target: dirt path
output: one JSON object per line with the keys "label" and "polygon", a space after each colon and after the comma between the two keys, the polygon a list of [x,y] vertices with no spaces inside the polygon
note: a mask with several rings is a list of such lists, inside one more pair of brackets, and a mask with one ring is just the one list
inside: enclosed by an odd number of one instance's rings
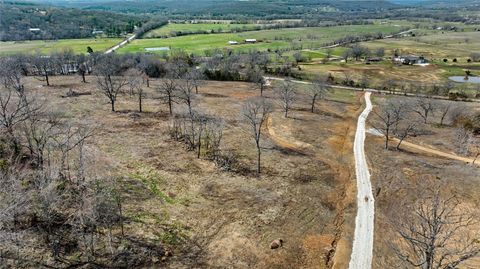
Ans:
{"label": "dirt path", "polygon": [[[472,158],[459,156],[454,154],[430,148],[416,144],[407,141],[403,141],[401,146],[408,148],[434,155],[446,158],[461,161],[470,164],[474,162],[474,159]],[[480,166],[480,162],[477,160],[474,165]],[[393,140],[397,142],[399,140],[395,138],[391,140]]]}
{"label": "dirt path", "polygon": [[366,107],[359,117],[357,127],[354,144],[354,150],[357,185],[357,214],[355,224],[355,230],[352,251],[349,266],[350,269],[366,269],[371,268],[373,253],[374,225],[374,201],[370,179],[370,175],[366,159],[364,148],[364,144],[366,133],[365,124],[368,116],[372,109],[370,98],[371,93],[368,91],[365,95]]}

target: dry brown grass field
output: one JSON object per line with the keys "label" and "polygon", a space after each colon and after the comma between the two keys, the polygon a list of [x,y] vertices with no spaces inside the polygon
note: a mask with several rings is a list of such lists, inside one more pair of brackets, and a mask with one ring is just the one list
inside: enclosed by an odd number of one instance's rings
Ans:
{"label": "dry brown grass field", "polygon": [[[308,112],[308,102],[301,94],[289,118],[284,119],[279,109],[274,112],[262,143],[264,173],[258,178],[254,172],[255,146],[241,115],[241,108],[246,98],[260,94],[251,84],[231,82],[209,82],[201,88],[195,102],[196,107],[211,114],[224,118],[227,124],[222,145],[222,150],[232,150],[238,157],[243,171],[237,173],[220,171],[211,161],[196,158],[196,154],[186,150],[182,144],[171,139],[168,133],[169,119],[166,105],[156,99],[153,89],[161,82],[154,80],[147,92],[148,97],[144,103],[144,113],[137,113],[136,97],[122,96],[117,104],[117,112],[111,112],[105,98],[97,91],[93,76],[84,85],[77,76],[52,77],[51,87],[39,86],[43,83],[27,77],[27,87],[40,97],[46,98],[50,108],[75,122],[95,125],[98,130],[89,147],[96,156],[95,173],[117,177],[126,196],[127,234],[165,244],[174,254],[166,263],[173,268],[211,267],[260,268],[328,268],[336,262],[340,269],[348,262],[349,241],[344,232],[349,225],[354,206],[350,200],[353,196],[350,152],[355,117],[360,107],[359,98],[349,92],[333,94],[325,101],[321,101],[315,114]],[[79,93],[92,91],[92,95],[64,98],[60,97],[71,89]],[[284,247],[275,251],[269,248],[270,242],[277,238],[285,240]],[[267,98],[273,100],[273,93],[268,89]],[[335,252],[336,247],[344,250]]]}
{"label": "dry brown grass field", "polygon": [[[96,88],[94,77],[87,77],[88,83],[81,83],[78,76],[61,76],[50,79],[53,86],[47,87],[34,78],[26,77],[26,87],[36,95],[45,98],[51,110],[59,112],[71,121],[96,126],[97,131],[89,146],[96,174],[117,177],[125,198],[126,234],[164,245],[173,255],[164,259],[152,258],[152,264],[159,267],[180,268],[346,268],[349,260],[356,211],[355,200],[356,192],[352,148],[357,116],[362,110],[362,94],[339,90],[319,102],[316,113],[311,113],[306,95],[299,93],[289,118],[285,119],[271,89],[267,89],[265,97],[275,103],[275,110],[268,122],[262,142],[263,173],[258,177],[255,173],[255,146],[247,125],[242,121],[241,110],[244,100],[260,94],[251,83],[207,81],[194,100],[194,107],[222,118],[227,122],[221,150],[234,152],[238,158],[240,170],[236,172],[221,171],[212,161],[201,158],[170,137],[168,131],[171,123],[166,104],[161,103],[153,89],[160,84],[160,80],[153,80],[147,91],[143,113],[137,113],[137,98],[126,95],[119,98],[116,112],[111,112],[107,101]],[[400,151],[382,150],[382,138],[367,136],[366,147],[374,187],[377,191],[376,233],[374,255],[374,268],[383,268],[392,256],[382,234],[389,234],[388,212],[399,201],[410,195],[420,195],[423,180],[441,180],[461,193],[466,206],[474,208],[480,206],[479,169],[459,162],[426,155],[406,148]],[[451,131],[448,127],[442,128],[432,127],[433,135],[414,138],[411,142],[438,147],[442,150],[450,150],[448,141]],[[284,240],[284,246],[275,250],[270,250],[270,242],[278,237]],[[66,98],[60,97],[70,90],[93,94]],[[468,108],[478,109],[469,103]]]}

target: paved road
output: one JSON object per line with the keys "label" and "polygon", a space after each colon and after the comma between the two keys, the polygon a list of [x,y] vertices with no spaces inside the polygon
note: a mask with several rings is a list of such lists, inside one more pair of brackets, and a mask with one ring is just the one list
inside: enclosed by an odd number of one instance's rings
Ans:
{"label": "paved road", "polygon": [[373,108],[370,99],[370,91],[365,93],[366,108],[361,114],[358,119],[357,127],[354,144],[355,167],[357,183],[357,210],[355,230],[351,257],[349,265],[349,269],[367,269],[371,268],[373,251],[374,227],[374,200],[366,158],[364,148],[364,144],[366,132],[365,126],[367,117]]}
{"label": "paved road", "polygon": [[127,44],[127,43],[132,41],[136,38],[136,34],[133,34],[133,35],[124,40],[118,44],[114,46],[106,51],[105,50],[105,54],[108,54],[113,52]]}

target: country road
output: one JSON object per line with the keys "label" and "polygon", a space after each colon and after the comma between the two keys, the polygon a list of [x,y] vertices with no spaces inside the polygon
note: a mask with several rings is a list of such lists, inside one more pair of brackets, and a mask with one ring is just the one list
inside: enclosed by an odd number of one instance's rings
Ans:
{"label": "country road", "polygon": [[355,223],[355,230],[352,251],[349,265],[349,269],[367,269],[371,268],[373,251],[374,227],[374,201],[370,179],[370,175],[366,159],[364,148],[364,143],[366,134],[366,130],[365,126],[367,117],[373,108],[370,99],[371,92],[366,92],[365,97],[366,107],[359,117],[358,120],[356,133],[354,143],[354,147],[355,167],[357,183],[357,213]]}
{"label": "country road", "polygon": [[113,52],[127,44],[127,43],[132,41],[136,38],[136,34],[133,34],[133,35],[122,41],[118,44],[114,46],[106,51],[105,50],[105,54],[108,54]]}

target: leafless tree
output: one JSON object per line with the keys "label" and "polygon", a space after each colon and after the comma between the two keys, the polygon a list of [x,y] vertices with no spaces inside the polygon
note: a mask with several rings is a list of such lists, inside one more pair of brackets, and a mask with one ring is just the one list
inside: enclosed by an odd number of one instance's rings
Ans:
{"label": "leafless tree", "polygon": [[25,73],[25,70],[22,59],[19,57],[4,57],[0,59],[0,79],[2,83],[5,88],[12,88],[19,92],[24,92],[24,87],[22,79]]}
{"label": "leafless tree", "polygon": [[288,117],[288,113],[291,108],[293,103],[295,100],[295,84],[289,79],[285,79],[285,80],[281,82],[279,86],[275,89],[276,94],[280,100],[281,100],[284,112],[284,116],[287,118]]}
{"label": "leafless tree", "polygon": [[418,129],[420,125],[417,121],[413,120],[410,120],[406,118],[402,117],[398,123],[394,125],[393,133],[398,139],[399,140],[396,146],[396,149],[399,150],[402,142],[409,136],[413,136],[417,134],[417,127]]}
{"label": "leafless tree", "polygon": [[137,69],[133,68],[130,68],[125,74],[127,80],[131,96],[132,95],[136,95],[138,98],[139,111],[141,114],[142,110],[142,101],[145,96],[145,94],[143,86],[145,82],[145,74],[141,71]]}
{"label": "leafless tree", "polygon": [[200,86],[202,86],[205,79],[205,77],[201,70],[197,68],[193,68],[185,74],[184,78],[190,80],[195,88],[195,93],[198,94],[198,90]]}
{"label": "leafless tree", "polygon": [[115,105],[118,95],[122,93],[124,87],[128,85],[128,80],[124,77],[119,75],[120,69],[119,71],[120,66],[119,59],[114,55],[108,54],[99,59],[95,67],[96,78],[97,84],[101,93],[107,97],[111,106],[111,111],[115,112]]}
{"label": "leafless tree", "polygon": [[251,130],[251,134],[255,140],[257,151],[257,173],[260,174],[261,170],[261,151],[260,142],[262,135],[262,129],[268,118],[273,109],[272,105],[266,101],[263,97],[258,98],[254,98],[247,100],[243,107],[243,116],[245,119]]}
{"label": "leafless tree", "polygon": [[158,87],[156,87],[156,91],[160,94],[160,99],[164,102],[168,104],[169,111],[170,115],[173,115],[173,104],[177,102],[176,99],[178,95],[178,91],[179,87],[176,79],[172,78],[163,78]]}
{"label": "leafless tree", "polygon": [[179,81],[178,86],[178,93],[177,98],[187,106],[189,114],[193,116],[193,102],[195,98],[195,96],[194,92],[195,86],[192,80],[183,78]]}
{"label": "leafless tree", "polygon": [[7,88],[4,90],[0,91],[0,131],[6,135],[11,143],[14,150],[15,154],[18,154],[20,149],[20,142],[18,139],[16,132],[16,126],[23,122],[27,120],[32,113],[39,108],[34,105],[34,101],[23,92],[19,92],[13,88]]}
{"label": "leafless tree", "polygon": [[56,72],[56,67],[57,67],[53,58],[49,55],[42,55],[38,54],[38,55],[33,56],[32,61],[33,65],[35,68],[35,74],[40,77],[41,77],[40,80],[45,81],[48,87],[49,85],[50,87],[50,79],[49,81],[50,76],[55,74]]}
{"label": "leafless tree", "polygon": [[392,248],[400,260],[412,267],[424,269],[443,269],[456,268],[462,263],[476,256],[480,251],[480,243],[478,240],[478,231],[473,228],[478,222],[474,214],[461,205],[461,203],[456,196],[451,194],[447,195],[442,194],[440,189],[428,190],[426,197],[421,198],[412,205],[407,205],[400,216],[395,216],[393,221],[395,228],[401,239],[399,242],[393,241]]}
{"label": "leafless tree", "polygon": [[254,83],[260,91],[260,96],[262,96],[266,86],[266,82],[267,82],[264,77],[264,73],[261,69],[256,66],[253,66],[255,67],[249,69],[247,73],[247,76],[248,80]]}
{"label": "leafless tree", "polygon": [[385,149],[388,149],[390,139],[393,132],[395,128],[402,119],[405,112],[405,104],[397,99],[391,99],[381,106],[380,106],[378,110],[374,110],[373,112],[376,117],[377,123],[374,123],[375,128],[380,131],[384,135],[385,139]]}
{"label": "leafless tree", "polygon": [[328,85],[325,78],[318,76],[313,80],[311,87],[309,89],[309,93],[311,100],[311,112],[313,113],[315,109],[315,105],[317,100],[320,100],[325,98],[326,94],[332,90],[331,86]]}
{"label": "leafless tree", "polygon": [[433,114],[436,108],[435,104],[433,100],[429,98],[417,97],[413,102],[410,107],[412,111],[419,115],[423,120],[423,121],[426,125],[428,121],[428,117],[432,114]]}
{"label": "leafless tree", "polygon": [[455,140],[458,147],[460,153],[466,155],[470,155],[474,157],[472,164],[474,164],[480,155],[480,137],[476,136],[472,130],[470,130],[464,127],[459,127],[455,132],[456,137]]}
{"label": "leafless tree", "polygon": [[439,112],[440,112],[440,120],[439,124],[443,126],[445,123],[445,121],[448,117],[449,113],[455,110],[455,107],[453,103],[449,101],[439,101],[436,107]]}

